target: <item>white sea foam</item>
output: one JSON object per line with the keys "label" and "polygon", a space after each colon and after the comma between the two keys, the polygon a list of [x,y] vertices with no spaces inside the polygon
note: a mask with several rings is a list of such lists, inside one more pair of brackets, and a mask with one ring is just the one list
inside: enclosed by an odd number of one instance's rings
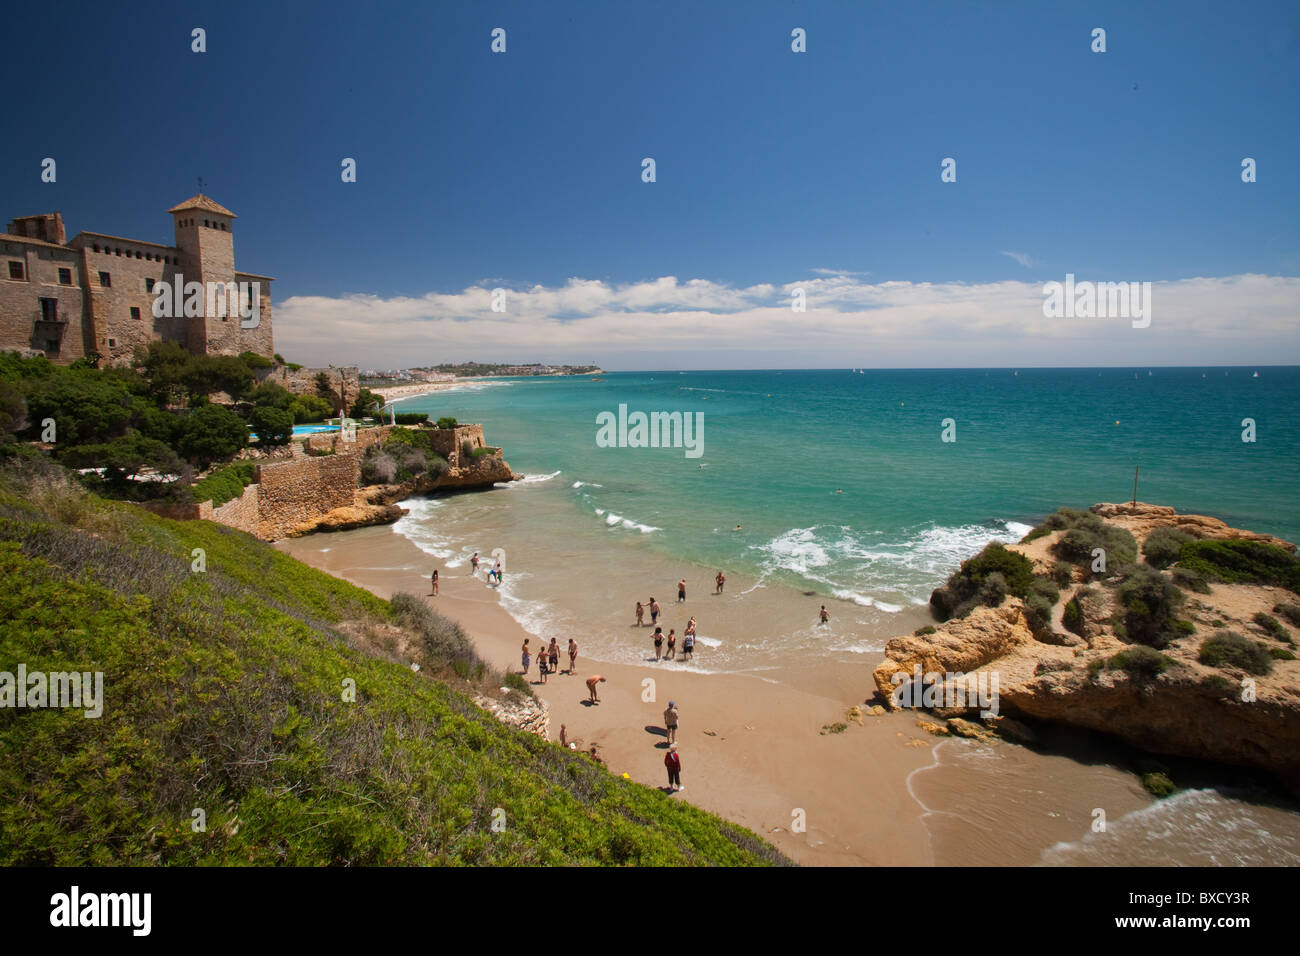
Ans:
{"label": "white sea foam", "polygon": [[527,475],[518,482],[511,482],[510,485],[524,485],[540,483],[550,481],[562,473],[558,470],[549,474],[539,475]]}
{"label": "white sea foam", "polygon": [[571,487],[575,489],[585,487],[604,488],[602,484],[591,482],[586,482],[579,480],[573,483]]}

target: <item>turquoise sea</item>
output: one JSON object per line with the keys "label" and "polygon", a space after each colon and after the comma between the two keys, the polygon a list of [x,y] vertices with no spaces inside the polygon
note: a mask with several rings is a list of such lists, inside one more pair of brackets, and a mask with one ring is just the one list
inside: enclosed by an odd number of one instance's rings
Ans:
{"label": "turquoise sea", "polygon": [[[551,486],[547,509],[559,509],[554,533],[568,537],[587,535],[694,563],[886,609],[924,602],[932,588],[991,537],[1015,538],[1056,508],[1130,499],[1138,467],[1138,499],[1219,517],[1233,525],[1300,541],[1300,369],[1294,367],[1220,368],[737,371],[628,373],[490,381],[477,388],[415,397],[397,406],[484,424],[488,443],[503,446],[511,467]],[[691,459],[684,448],[597,447],[598,414],[636,411],[701,413],[704,453]],[[1243,442],[1243,419],[1255,421],[1255,442]],[[948,442],[943,441],[944,419],[952,419]]]}

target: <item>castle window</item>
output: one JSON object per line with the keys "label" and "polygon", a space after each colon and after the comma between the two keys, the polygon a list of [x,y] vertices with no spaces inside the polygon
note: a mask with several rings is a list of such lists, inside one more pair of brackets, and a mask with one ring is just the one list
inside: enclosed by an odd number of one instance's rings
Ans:
{"label": "castle window", "polygon": [[108,338],[107,343],[110,348],[116,346],[116,338]]}
{"label": "castle window", "polygon": [[72,279],[71,270],[68,268],[60,268],[58,271],[58,275],[59,283],[63,285],[72,285]]}
{"label": "castle window", "polygon": [[48,298],[42,297],[40,301],[42,317],[42,321],[49,322],[58,322],[58,300],[54,298]]}
{"label": "castle window", "polygon": [[92,247],[94,252],[96,253],[100,253],[101,249],[99,245],[95,243]]}
{"label": "castle window", "polygon": [[114,251],[115,255],[119,257],[122,255],[122,250],[119,248],[115,248]]}
{"label": "castle window", "polygon": [[130,307],[130,317],[134,320],[139,320],[141,317],[141,311],[139,307]]}
{"label": "castle window", "polygon": [[102,288],[111,288],[111,276],[109,272],[100,271],[98,274],[99,283]]}
{"label": "castle window", "polygon": [[155,281],[152,277],[145,278],[145,288],[147,293],[151,293],[154,291]]}
{"label": "castle window", "polygon": [[139,260],[143,258],[143,256],[141,252],[137,250],[135,253],[135,257],[138,261]]}
{"label": "castle window", "polygon": [[9,271],[9,278],[13,280],[20,280],[24,279],[24,263],[20,261],[15,261],[11,260],[8,265]]}

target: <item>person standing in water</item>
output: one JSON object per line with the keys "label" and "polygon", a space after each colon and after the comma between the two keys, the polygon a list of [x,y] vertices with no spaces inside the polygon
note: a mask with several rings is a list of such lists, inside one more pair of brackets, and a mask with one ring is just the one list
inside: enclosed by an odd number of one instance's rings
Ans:
{"label": "person standing in water", "polygon": [[819,618],[821,624],[825,624],[829,622],[829,615],[826,609],[825,605],[822,605],[820,611]]}
{"label": "person standing in water", "polygon": [[676,640],[675,629],[670,629],[667,638],[667,648],[665,656],[665,660],[674,660],[676,652]]}
{"label": "person standing in water", "polygon": [[720,569],[715,578],[716,587],[715,594],[719,594],[723,593],[726,577]]}
{"label": "person standing in water", "polygon": [[656,627],[653,637],[655,652],[655,658],[657,662],[662,659],[662,652],[664,637],[661,627]]}
{"label": "person standing in water", "polygon": [[652,596],[650,599],[649,606],[651,617],[651,623],[652,625],[656,624],[661,611],[660,607],[656,600]]}
{"label": "person standing in water", "polygon": [[472,570],[472,574],[476,574],[478,569],[479,561],[479,557],[478,552],[475,552],[471,559]]}
{"label": "person standing in water", "polygon": [[683,577],[678,583],[678,602],[681,603],[685,602],[686,598],[686,581]]}
{"label": "person standing in water", "polygon": [[639,627],[644,625],[644,619],[645,607],[639,600],[636,605],[635,615],[636,617],[636,625]]}

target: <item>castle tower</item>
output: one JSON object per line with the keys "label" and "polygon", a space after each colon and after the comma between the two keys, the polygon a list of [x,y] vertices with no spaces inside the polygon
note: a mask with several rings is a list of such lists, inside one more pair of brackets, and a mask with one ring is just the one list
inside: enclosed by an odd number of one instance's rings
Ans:
{"label": "castle tower", "polygon": [[[169,209],[174,221],[175,245],[180,252],[180,267],[185,283],[199,282],[205,290],[204,315],[186,319],[187,347],[194,354],[237,354],[250,348],[241,339],[239,299],[230,292],[237,288],[233,248],[233,213],[201,193]],[[217,282],[216,303],[209,292]]]}

